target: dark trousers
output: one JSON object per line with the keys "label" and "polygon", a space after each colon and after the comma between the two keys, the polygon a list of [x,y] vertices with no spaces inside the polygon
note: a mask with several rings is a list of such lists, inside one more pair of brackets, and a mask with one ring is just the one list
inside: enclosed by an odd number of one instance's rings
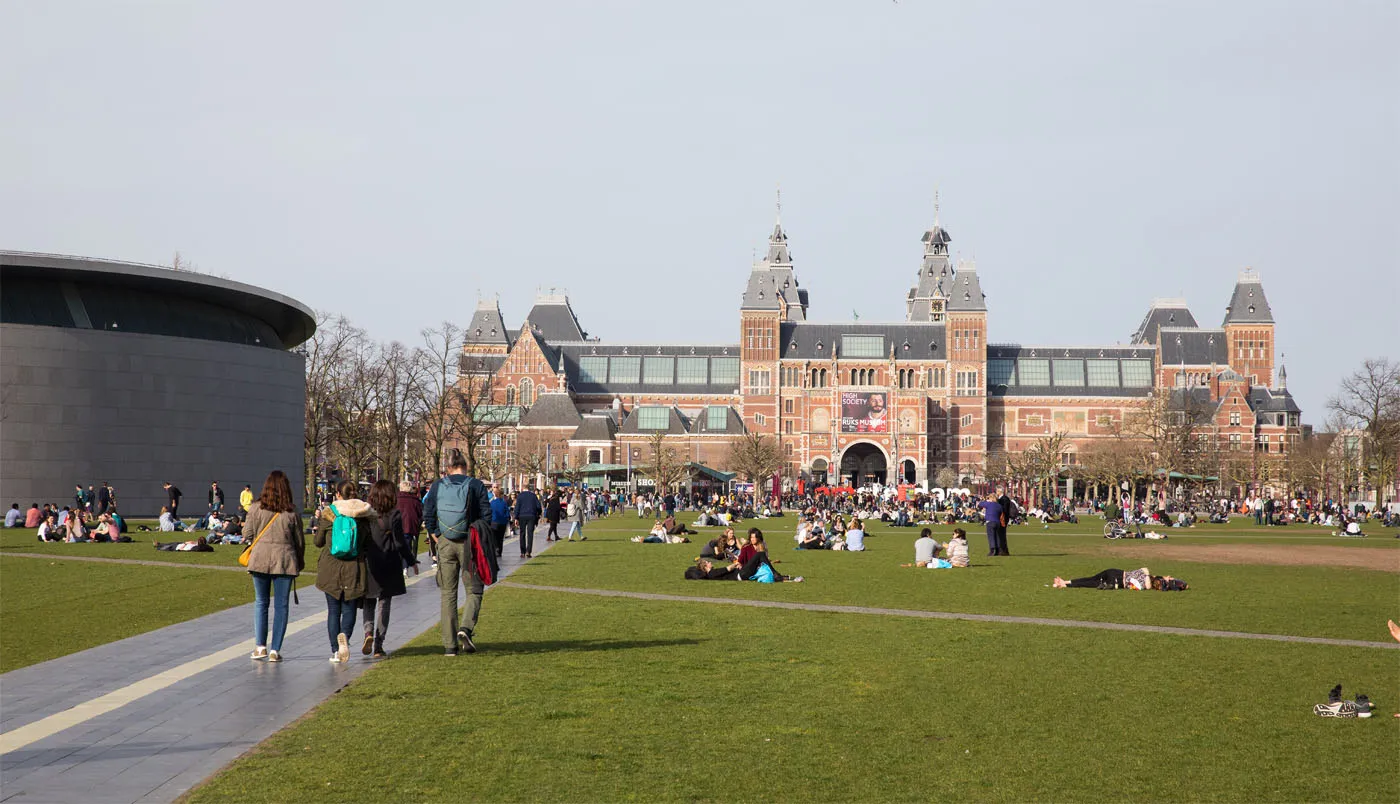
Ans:
{"label": "dark trousers", "polygon": [[535,517],[525,517],[518,520],[520,545],[520,551],[522,555],[533,553],[533,544],[537,521]]}
{"label": "dark trousers", "polygon": [[358,598],[348,601],[325,592],[328,609],[327,628],[330,645],[333,653],[338,650],[338,636],[343,633],[348,640],[353,636],[358,610],[362,603],[362,599]]}
{"label": "dark trousers", "polygon": [[995,529],[996,545],[996,549],[1000,556],[1009,556],[1009,551],[1007,545],[1007,530],[1006,526],[997,526]]}
{"label": "dark trousers", "polygon": [[495,551],[497,558],[501,557],[503,553],[503,546],[508,523],[496,523],[492,522],[491,529],[492,547]]}
{"label": "dark trousers", "polygon": [[1123,571],[1119,569],[1107,569],[1091,577],[1075,579],[1068,581],[1068,588],[1092,588],[1097,589],[1103,587],[1115,589],[1123,588]]}
{"label": "dark trousers", "polygon": [[999,551],[997,531],[998,527],[995,523],[988,522],[985,526],[987,539],[989,550],[989,555],[998,555]]}
{"label": "dark trousers", "polygon": [[547,520],[549,527],[547,533],[547,540],[557,540],[558,538],[557,530],[558,524],[558,520]]}

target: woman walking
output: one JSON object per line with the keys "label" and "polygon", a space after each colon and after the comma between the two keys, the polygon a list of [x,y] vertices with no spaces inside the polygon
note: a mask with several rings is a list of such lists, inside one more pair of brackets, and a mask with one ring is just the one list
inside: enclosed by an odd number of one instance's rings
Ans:
{"label": "woman walking", "polygon": [[[353,632],[358,610],[366,593],[369,575],[366,556],[371,538],[371,520],[374,514],[369,504],[356,498],[357,487],[354,482],[344,481],[337,487],[335,501],[323,511],[317,520],[314,533],[314,544],[322,549],[318,566],[316,587],[325,593],[327,604],[327,629],[332,651],[331,663],[348,662],[349,654],[348,640]],[[335,539],[337,523],[342,531],[342,539]],[[348,532],[353,525],[353,536]]]}
{"label": "woman walking", "polygon": [[[288,622],[288,603],[295,578],[304,568],[304,533],[300,515],[296,512],[288,478],[281,470],[273,470],[266,479],[259,499],[248,507],[244,533],[253,539],[247,567],[252,578],[255,592],[254,628],[255,632],[255,645],[251,659],[281,662],[281,649]],[[268,621],[269,601],[273,610],[272,630],[269,636]]]}
{"label": "woman walking", "polygon": [[545,508],[545,517],[549,526],[545,542],[559,541],[557,530],[561,517],[561,503],[559,490],[557,488],[550,491]]}
{"label": "woman walking", "polygon": [[386,480],[379,480],[371,487],[368,497],[375,516],[370,517],[370,540],[366,554],[368,569],[366,592],[363,601],[364,639],[361,653],[377,658],[385,657],[383,645],[389,623],[392,597],[402,595],[407,591],[403,573],[406,566],[412,565],[415,576],[418,572],[417,556],[410,547],[404,533],[402,513],[396,508],[398,497],[394,484]]}
{"label": "woman walking", "polygon": [[576,532],[580,536],[580,541],[584,541],[588,538],[583,534],[583,530],[587,507],[585,498],[577,492],[573,492],[567,507],[567,514],[570,521],[570,527],[567,538],[571,543]]}

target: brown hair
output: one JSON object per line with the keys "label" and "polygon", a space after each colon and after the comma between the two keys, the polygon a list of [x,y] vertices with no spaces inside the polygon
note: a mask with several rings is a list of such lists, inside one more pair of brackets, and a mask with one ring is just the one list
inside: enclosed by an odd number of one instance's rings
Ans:
{"label": "brown hair", "polygon": [[467,460],[460,449],[453,448],[450,452],[447,461],[447,467],[449,471],[459,469],[466,471],[469,469]]}
{"label": "brown hair", "polygon": [[289,480],[282,470],[273,470],[266,479],[260,496],[259,503],[262,509],[271,513],[287,512],[291,513],[295,511]]}
{"label": "brown hair", "polygon": [[339,497],[344,500],[358,499],[358,487],[356,483],[347,480],[340,483],[336,486],[336,492]]}
{"label": "brown hair", "polygon": [[367,501],[376,512],[382,515],[387,514],[397,506],[397,489],[391,481],[381,479],[374,483],[369,492]]}

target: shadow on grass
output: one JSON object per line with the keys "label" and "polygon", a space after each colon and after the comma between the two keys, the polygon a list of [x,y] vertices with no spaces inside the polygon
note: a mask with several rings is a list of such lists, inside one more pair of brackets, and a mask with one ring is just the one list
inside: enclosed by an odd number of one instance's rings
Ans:
{"label": "shadow on grass", "polygon": [[[546,653],[611,651],[665,647],[698,645],[707,640],[688,638],[639,640],[561,640],[497,642],[480,642],[479,647],[482,654],[516,655]],[[436,645],[402,647],[393,653],[395,657],[430,655],[442,655],[443,647]]]}

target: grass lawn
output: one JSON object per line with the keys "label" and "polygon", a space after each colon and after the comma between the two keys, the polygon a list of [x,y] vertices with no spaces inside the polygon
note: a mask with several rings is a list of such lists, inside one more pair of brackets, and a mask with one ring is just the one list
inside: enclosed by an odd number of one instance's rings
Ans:
{"label": "grass lawn", "polygon": [[[865,615],[758,609],[606,598],[503,587],[488,594],[476,655],[444,659],[434,631],[422,636],[301,721],[269,740],[192,794],[192,801],[557,800],[1036,800],[1395,801],[1400,792],[1400,682],[1400,651]],[[690,545],[637,545],[625,540],[640,530],[631,516],[588,524],[589,542],[557,545],[510,578],[525,583],[902,608],[997,613],[1384,640],[1386,618],[1400,616],[1400,574],[1334,567],[1125,561],[1099,533],[1100,523],[1011,531],[1012,559],[975,558],[969,571],[904,569],[916,531],[874,527],[864,555],[794,551],[790,519],[762,521],[783,571],[806,575],[808,583],[767,586],[679,579],[707,534]],[[1049,578],[1144,564],[1191,580],[1192,591],[1176,594],[1049,589]],[[1240,524],[1167,541],[1348,545],[1360,550],[1395,549],[1394,540],[1347,541],[1295,528],[1256,533]],[[1338,682],[1379,702],[1378,715],[1368,720],[1317,719],[1310,710]],[[371,756],[392,745],[394,761],[346,762],[344,756]]]}
{"label": "grass lawn", "polygon": [[0,673],[8,671],[190,619],[252,600],[251,584],[246,575],[193,568],[184,569],[23,558],[0,555],[0,608],[5,626],[0,632]]}
{"label": "grass lawn", "polygon": [[[236,567],[242,545],[216,545],[213,554],[154,551],[151,540],[188,540],[200,533],[131,533],[139,541],[128,544],[93,543],[75,544],[37,542],[33,530],[9,529],[0,532],[0,611],[6,627],[0,631],[0,673],[15,669],[253,601],[252,585],[246,573],[211,570],[211,566]],[[169,568],[61,560],[75,556],[153,561],[171,564]],[[308,540],[307,567],[298,580],[298,589],[314,584],[319,552]],[[35,553],[54,556],[54,560],[19,557],[15,553]],[[114,601],[118,601],[120,616],[108,616]],[[83,612],[101,612],[103,616],[83,616]]]}

